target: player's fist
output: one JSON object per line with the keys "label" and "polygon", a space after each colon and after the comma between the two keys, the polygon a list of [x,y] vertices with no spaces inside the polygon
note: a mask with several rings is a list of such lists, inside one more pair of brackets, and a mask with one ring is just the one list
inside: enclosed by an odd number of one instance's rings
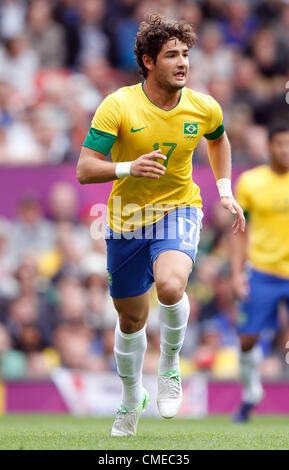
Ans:
{"label": "player's fist", "polygon": [[166,168],[160,163],[153,160],[158,159],[166,160],[166,156],[162,155],[160,149],[147,154],[141,156],[133,162],[130,168],[130,175],[137,178],[141,177],[145,177],[149,178],[158,179],[165,173]]}

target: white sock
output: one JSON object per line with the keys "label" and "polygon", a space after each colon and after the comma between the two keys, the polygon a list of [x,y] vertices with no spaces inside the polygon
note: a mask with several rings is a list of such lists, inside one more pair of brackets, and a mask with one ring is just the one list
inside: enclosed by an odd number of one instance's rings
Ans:
{"label": "white sock", "polygon": [[177,303],[173,305],[165,305],[159,302],[159,319],[160,325],[161,343],[160,347],[161,351],[159,366],[160,371],[164,373],[170,370],[179,370],[179,352],[183,344],[189,315],[190,311],[190,307],[188,297],[185,292],[183,298]]}
{"label": "white sock", "polygon": [[120,330],[119,321],[117,321],[115,332],[114,354],[116,361],[118,373],[122,382],[122,404],[130,411],[138,406],[142,398],[143,391],[142,384],[142,369],[144,356],[147,345],[145,326],[140,330],[131,334],[124,333]]}
{"label": "white sock", "polygon": [[259,403],[262,398],[263,394],[263,390],[261,381],[260,376],[259,367],[261,362],[263,358],[262,352],[259,346],[255,346],[249,351],[240,353],[240,375],[243,386],[242,401],[255,404]]}

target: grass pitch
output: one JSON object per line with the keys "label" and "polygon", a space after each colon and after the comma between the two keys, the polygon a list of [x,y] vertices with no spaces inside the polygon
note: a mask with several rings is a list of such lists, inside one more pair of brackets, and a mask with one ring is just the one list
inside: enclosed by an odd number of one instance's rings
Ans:
{"label": "grass pitch", "polygon": [[289,417],[254,417],[250,423],[244,424],[232,424],[229,416],[209,417],[201,420],[183,419],[166,420],[155,418],[140,418],[137,437],[113,438],[109,436],[113,420],[112,418],[80,418],[63,415],[9,415],[0,417],[0,450],[13,450],[19,449],[30,450],[88,450],[130,450],[134,449],[147,450],[177,449],[190,450],[198,449],[205,450],[230,449],[289,449]]}

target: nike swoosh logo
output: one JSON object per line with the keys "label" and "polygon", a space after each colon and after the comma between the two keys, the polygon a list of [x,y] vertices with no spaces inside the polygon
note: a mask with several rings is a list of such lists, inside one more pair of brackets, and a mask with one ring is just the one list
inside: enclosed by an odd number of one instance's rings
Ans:
{"label": "nike swoosh logo", "polygon": [[131,128],[131,133],[134,133],[142,130],[146,128],[147,126],[137,129],[132,128],[134,127]]}

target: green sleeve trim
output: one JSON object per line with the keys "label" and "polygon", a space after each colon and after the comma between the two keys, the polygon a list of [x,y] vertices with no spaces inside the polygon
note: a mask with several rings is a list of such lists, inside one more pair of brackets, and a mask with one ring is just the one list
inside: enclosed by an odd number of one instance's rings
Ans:
{"label": "green sleeve trim", "polygon": [[223,122],[214,132],[206,134],[204,134],[204,137],[209,140],[215,140],[219,138],[224,132],[225,130]]}
{"label": "green sleeve trim", "polygon": [[248,220],[249,220],[249,212],[245,210],[243,211],[245,219]]}
{"label": "green sleeve trim", "polygon": [[106,156],[110,151],[117,137],[117,136],[114,135],[91,127],[83,143],[83,146],[86,147],[90,148],[94,150],[102,153]]}

